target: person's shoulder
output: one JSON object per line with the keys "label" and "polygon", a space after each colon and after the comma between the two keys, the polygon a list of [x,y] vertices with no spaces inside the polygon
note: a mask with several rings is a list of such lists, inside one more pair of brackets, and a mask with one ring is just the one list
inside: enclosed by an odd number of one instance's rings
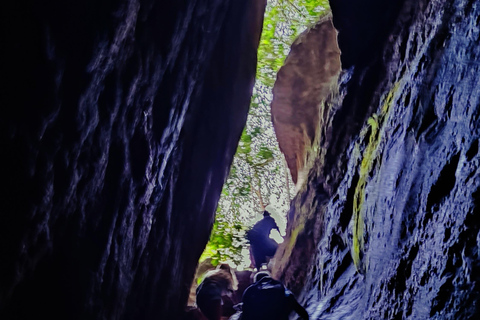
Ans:
{"label": "person's shoulder", "polygon": [[275,219],[273,217],[269,216],[265,217],[264,216],[264,220],[268,221],[272,221],[275,222]]}
{"label": "person's shoulder", "polygon": [[285,288],[285,287],[282,282],[273,278],[269,276],[265,276],[267,277],[264,277],[255,284],[260,287],[271,288],[280,289],[280,287],[283,291]]}

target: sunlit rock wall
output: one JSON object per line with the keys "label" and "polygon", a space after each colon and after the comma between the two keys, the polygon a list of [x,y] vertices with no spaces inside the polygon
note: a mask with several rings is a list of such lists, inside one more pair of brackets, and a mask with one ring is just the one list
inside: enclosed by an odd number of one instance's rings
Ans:
{"label": "sunlit rock wall", "polygon": [[302,33],[294,42],[284,64],[278,73],[273,90],[273,98],[271,106],[272,121],[280,149],[284,155],[294,183],[299,187],[303,184],[311,164],[312,147],[318,144],[320,129],[324,120],[324,115],[329,114],[324,107],[325,100],[337,82],[337,78],[340,71],[340,53],[337,42],[337,32],[333,26],[331,15],[323,17],[316,25]]}
{"label": "sunlit rock wall", "polygon": [[208,239],[218,198],[246,118],[256,67],[256,52],[261,29],[265,0],[232,1],[228,0],[173,1],[127,0],[67,2],[53,1],[5,2],[0,13],[2,58],[0,62],[1,147],[2,152],[0,206],[0,319],[178,319],[186,302],[197,261]]}
{"label": "sunlit rock wall", "polygon": [[480,157],[479,151],[480,117],[480,4],[475,1],[460,0],[450,1],[370,1],[332,0],[333,20],[338,31],[343,71],[340,77],[338,92],[327,101],[330,111],[328,125],[322,129],[328,138],[320,143],[317,162],[309,174],[308,182],[294,200],[289,214],[288,237],[278,252],[275,274],[297,293],[314,319],[476,319],[480,317]]}

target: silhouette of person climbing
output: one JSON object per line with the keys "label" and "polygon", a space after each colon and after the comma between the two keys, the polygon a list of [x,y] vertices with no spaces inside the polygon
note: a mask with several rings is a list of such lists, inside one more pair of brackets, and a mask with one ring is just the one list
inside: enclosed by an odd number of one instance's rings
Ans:
{"label": "silhouette of person climbing", "polygon": [[259,271],[254,278],[254,283],[245,290],[242,301],[241,311],[236,318],[243,320],[288,320],[291,312],[294,311],[304,320],[308,320],[309,316],[306,310],[298,302],[290,291],[280,282],[272,278],[267,271]]}
{"label": "silhouette of person climbing", "polygon": [[260,269],[262,265],[268,263],[268,258],[274,256],[278,246],[277,242],[269,237],[269,235],[272,229],[279,231],[279,229],[275,221],[271,216],[269,212],[265,210],[263,214],[263,219],[257,222],[247,233],[247,238],[250,243],[250,250],[253,257],[253,264],[255,268]]}

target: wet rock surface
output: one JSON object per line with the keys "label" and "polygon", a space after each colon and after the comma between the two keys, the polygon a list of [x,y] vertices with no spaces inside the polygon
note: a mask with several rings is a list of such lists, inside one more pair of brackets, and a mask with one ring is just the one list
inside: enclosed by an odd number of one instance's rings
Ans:
{"label": "wet rock surface", "polygon": [[3,4],[0,15],[2,46],[0,102],[2,113],[0,123],[2,152],[0,218],[0,319],[178,319],[186,302],[197,261],[208,239],[218,198],[246,118],[256,67],[256,53],[261,27],[265,1],[186,1],[115,0],[70,2],[58,1]]}
{"label": "wet rock surface", "polygon": [[[477,319],[480,315],[480,204],[479,200],[480,174],[480,88],[478,83],[480,50],[480,5],[474,1],[452,1],[397,1],[386,4],[375,1],[361,1],[367,11],[347,9],[357,6],[351,1],[332,1],[334,23],[338,29],[344,69],[339,79],[339,92],[327,102],[331,105],[328,126],[323,128],[326,139],[321,141],[316,164],[309,174],[309,179],[295,199],[289,213],[288,236],[276,258],[284,261],[274,272],[301,297],[313,319]],[[375,20],[376,29],[361,24],[362,13]],[[360,26],[351,34],[349,14]],[[365,39],[352,44],[344,42],[355,35]],[[361,44],[361,56],[355,56],[352,49]]]}

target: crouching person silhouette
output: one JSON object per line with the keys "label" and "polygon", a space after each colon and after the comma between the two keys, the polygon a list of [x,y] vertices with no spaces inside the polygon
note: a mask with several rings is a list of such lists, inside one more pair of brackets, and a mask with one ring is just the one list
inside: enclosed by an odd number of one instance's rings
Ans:
{"label": "crouching person silhouette", "polygon": [[307,312],[297,301],[291,292],[280,282],[273,279],[267,271],[260,271],[255,275],[253,284],[246,289],[243,295],[242,304],[241,320],[288,320],[291,312],[294,311],[303,319],[308,320],[309,316]]}
{"label": "crouching person silhouette", "polygon": [[275,221],[271,216],[269,212],[265,210],[263,214],[263,219],[257,222],[247,233],[247,238],[250,243],[250,250],[253,257],[252,261],[255,268],[260,269],[262,265],[268,263],[269,257],[273,257],[278,247],[277,242],[269,237],[271,230],[275,229],[278,231],[280,230]]}
{"label": "crouching person silhouette", "polygon": [[227,296],[231,297],[232,293],[237,289],[237,281],[234,271],[226,264],[221,264],[214,270],[207,272],[203,280],[196,290],[196,302],[198,307],[208,320],[220,320],[223,312],[223,303],[222,296]]}

